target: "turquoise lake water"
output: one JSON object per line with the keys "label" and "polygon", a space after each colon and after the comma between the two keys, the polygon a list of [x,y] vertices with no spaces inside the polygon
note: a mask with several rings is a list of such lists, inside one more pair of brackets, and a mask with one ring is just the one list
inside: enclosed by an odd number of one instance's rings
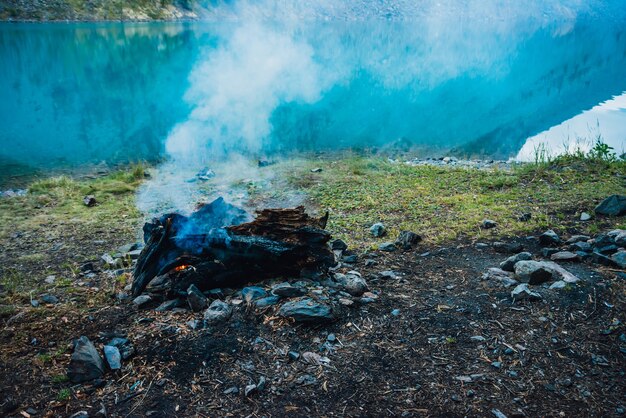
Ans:
{"label": "turquoise lake water", "polygon": [[195,164],[237,153],[266,156],[285,151],[375,147],[418,148],[427,154],[453,148],[459,153],[505,158],[530,155],[531,144],[543,141],[556,148],[569,138],[602,136],[619,151],[626,144],[626,8],[623,0],[561,13],[488,13],[484,14],[452,13],[424,14],[408,19],[317,20],[313,19],[273,21],[250,19],[229,22],[159,23],[0,23],[0,171],[5,175],[18,167],[47,168],[105,161],[110,163],[167,157]]}

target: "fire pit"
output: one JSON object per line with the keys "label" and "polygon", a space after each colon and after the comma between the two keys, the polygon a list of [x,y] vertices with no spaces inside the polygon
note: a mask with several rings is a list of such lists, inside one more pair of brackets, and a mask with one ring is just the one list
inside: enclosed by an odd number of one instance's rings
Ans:
{"label": "fire pit", "polygon": [[172,299],[185,292],[193,284],[202,291],[220,287],[234,287],[247,282],[282,276],[298,276],[304,270],[322,272],[334,264],[334,256],[327,244],[332,235],[324,230],[328,217],[328,212],[322,218],[313,218],[306,214],[303,206],[287,209],[266,209],[259,211],[254,219],[245,211],[219,198],[210,203],[203,205],[195,212],[188,216],[172,213],[164,215],[145,224],[143,229],[145,245],[136,264],[132,289],[133,296],[139,296],[153,279]]}

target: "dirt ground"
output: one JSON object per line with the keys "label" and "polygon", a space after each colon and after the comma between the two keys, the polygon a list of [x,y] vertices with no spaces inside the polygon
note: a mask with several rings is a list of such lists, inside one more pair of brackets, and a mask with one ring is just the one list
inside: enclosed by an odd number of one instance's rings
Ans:
{"label": "dirt ground", "polygon": [[[236,307],[232,318],[224,324],[193,330],[186,323],[191,319],[202,319],[202,313],[153,311],[158,302],[139,310],[129,300],[119,301],[114,297],[126,284],[123,279],[102,270],[89,279],[78,274],[70,287],[52,289],[61,303],[31,308],[24,299],[17,310],[4,314],[0,320],[0,410],[4,416],[68,416],[86,410],[89,416],[208,416],[278,417],[283,416],[447,416],[620,416],[626,407],[626,344],[623,325],[626,302],[624,272],[585,263],[561,263],[584,282],[558,291],[539,287],[543,301],[511,301],[509,290],[480,279],[482,274],[508,257],[491,246],[479,250],[472,242],[451,242],[444,246],[386,253],[377,251],[359,254],[357,263],[341,270],[359,270],[377,297],[371,304],[357,301],[350,307],[338,304],[332,290],[310,282],[311,296],[332,305],[337,321],[315,326],[295,325],[274,315],[278,306],[261,310],[242,304]],[[137,352],[118,372],[109,372],[96,384],[72,385],[65,377],[71,353],[71,341],[84,334],[99,347],[113,336],[127,336]],[[539,259],[540,249],[536,241],[521,239],[517,241]],[[265,386],[245,397],[244,388],[265,378]],[[1,253],[4,267],[19,248]],[[68,247],[59,255],[59,260],[74,257]],[[384,278],[378,273],[392,269],[397,278]],[[98,254],[97,244],[85,252]],[[290,350],[299,354],[297,360],[289,357]]]}

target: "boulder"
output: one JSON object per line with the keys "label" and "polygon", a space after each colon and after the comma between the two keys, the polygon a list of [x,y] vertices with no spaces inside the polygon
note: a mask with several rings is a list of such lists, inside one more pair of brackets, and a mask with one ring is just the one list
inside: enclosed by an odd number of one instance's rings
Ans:
{"label": "boulder", "polygon": [[103,361],[93,344],[86,336],[82,336],[74,342],[74,350],[71,357],[67,375],[72,383],[80,383],[93,380],[102,376],[105,370]]}
{"label": "boulder", "polygon": [[520,261],[528,260],[532,260],[532,254],[526,252],[522,252],[508,258],[500,264],[500,269],[506,271],[513,272],[515,264]]}
{"label": "boulder", "polygon": [[187,290],[187,301],[192,311],[198,312],[206,308],[208,304],[208,301],[205,295],[192,283]]}
{"label": "boulder", "polygon": [[322,303],[320,303],[310,298],[305,298],[300,300],[287,302],[283,305],[278,312],[278,316],[292,318],[297,322],[308,323],[317,323],[326,322],[334,319],[332,311],[330,307]]}
{"label": "boulder", "polygon": [[619,251],[611,256],[611,259],[615,264],[618,267],[622,269],[626,269],[626,251]]}
{"label": "boulder", "polygon": [[146,304],[152,300],[151,296],[149,295],[144,295],[146,294],[138,296],[133,300],[133,304],[137,306],[138,307],[140,307]]}
{"label": "boulder", "polygon": [[373,224],[370,228],[370,232],[372,236],[377,237],[381,237],[385,235],[386,234],[386,230],[385,226],[381,222]]}
{"label": "boulder", "polygon": [[413,246],[417,244],[422,240],[421,236],[413,232],[409,231],[401,231],[395,243],[399,247],[406,249],[410,249]]}
{"label": "boulder", "polygon": [[530,260],[523,260],[515,263],[515,273],[520,282],[535,285],[544,283],[552,279],[553,275],[553,270],[547,267],[544,263]]}
{"label": "boulder", "polygon": [[595,209],[595,213],[597,214],[609,216],[621,216],[626,214],[626,195],[619,195],[615,194],[608,197],[601,202]]}
{"label": "boulder", "polygon": [[543,246],[556,246],[560,244],[562,242],[557,233],[552,230],[548,230],[539,236],[539,243]]}
{"label": "boulder", "polygon": [[587,242],[577,242],[571,245],[570,244],[569,249],[575,252],[581,251],[586,252],[591,252],[592,250],[592,245]]}
{"label": "boulder", "polygon": [[204,318],[207,324],[211,324],[211,325],[226,321],[231,317],[232,313],[232,307],[228,304],[220,300],[214,300],[204,314]]}

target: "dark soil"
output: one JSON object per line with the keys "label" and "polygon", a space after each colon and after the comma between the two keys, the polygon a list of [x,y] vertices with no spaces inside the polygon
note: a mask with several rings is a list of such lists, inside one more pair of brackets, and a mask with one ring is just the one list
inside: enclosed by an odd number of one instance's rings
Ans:
{"label": "dark soil", "polygon": [[[239,305],[229,323],[193,331],[185,323],[192,319],[202,319],[202,313],[158,313],[151,309],[137,310],[130,301],[116,302],[110,290],[103,301],[91,303],[87,292],[56,306],[20,309],[17,317],[6,316],[1,320],[0,407],[8,417],[32,407],[42,416],[66,416],[83,409],[93,416],[104,406],[108,416],[442,416],[495,416],[494,409],[508,416],[617,416],[626,407],[625,346],[623,325],[609,327],[615,319],[624,322],[626,281],[614,270],[585,264],[561,263],[584,282],[567,290],[540,289],[543,302],[512,302],[509,290],[480,280],[485,269],[497,266],[507,255],[463,244],[439,248],[419,248],[412,251],[363,255],[352,268],[361,272],[378,298],[372,303],[334,307],[339,320],[327,325],[297,326],[275,316],[275,307],[262,311]],[[71,339],[86,335],[99,346],[113,335],[127,335],[138,352],[118,373],[107,372],[101,385],[73,385],[53,378],[64,375],[69,361]],[[329,364],[310,364],[303,358],[306,351],[329,357]],[[264,388],[246,397],[243,393],[246,385],[258,383],[262,376],[267,380]],[[378,272],[391,269],[401,276],[395,279],[379,279]],[[541,252],[534,242],[523,240],[522,244],[535,255]],[[325,344],[329,332],[337,337],[337,343]],[[298,351],[300,359],[289,360],[288,351]],[[233,386],[240,390],[236,395],[222,393]],[[365,267],[366,258],[376,259],[376,265]],[[99,272],[98,278],[106,283],[106,272]],[[64,399],[63,389],[69,389],[69,399]],[[472,336],[483,336],[485,341],[472,340]]]}

